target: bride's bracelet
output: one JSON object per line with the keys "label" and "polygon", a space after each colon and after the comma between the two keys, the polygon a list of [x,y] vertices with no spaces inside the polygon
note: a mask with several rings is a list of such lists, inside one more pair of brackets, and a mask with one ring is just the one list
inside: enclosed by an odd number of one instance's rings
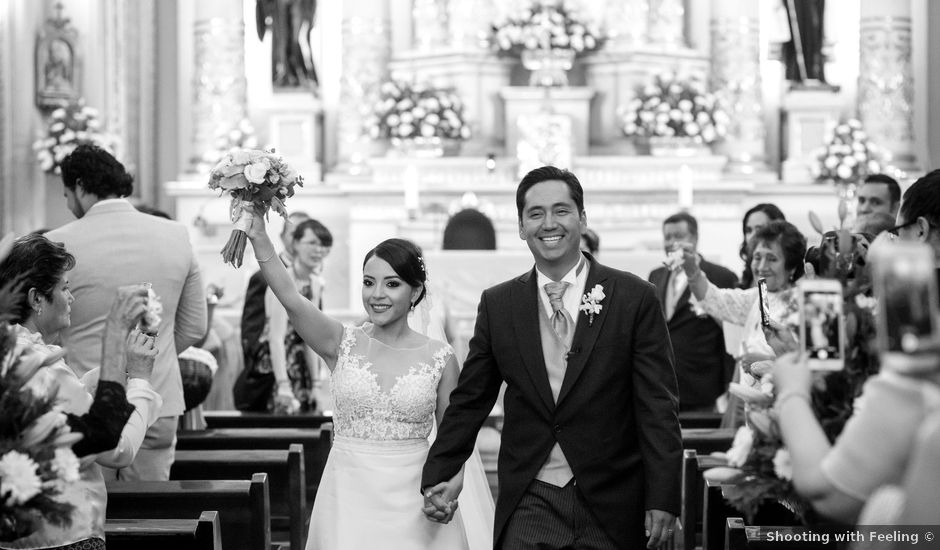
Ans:
{"label": "bride's bracelet", "polygon": [[276,253],[277,252],[273,249],[271,253],[267,258],[263,259],[259,258],[256,260],[260,263],[265,263],[271,260],[275,257]]}

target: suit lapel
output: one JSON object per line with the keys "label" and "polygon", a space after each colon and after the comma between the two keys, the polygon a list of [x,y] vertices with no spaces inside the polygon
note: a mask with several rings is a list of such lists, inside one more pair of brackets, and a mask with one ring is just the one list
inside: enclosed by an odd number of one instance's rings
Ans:
{"label": "suit lapel", "polygon": [[609,283],[606,268],[592,259],[584,292],[588,293],[598,284],[602,285],[605,297],[600,303],[602,310],[594,316],[593,324],[589,320],[589,316],[583,312],[579,312],[576,323],[576,330],[572,342],[565,374],[558,398],[557,405],[561,403],[578,379],[585,367],[587,359],[591,354],[598,337],[608,316],[608,308],[614,299],[615,288]]}
{"label": "suit lapel", "polygon": [[541,399],[549,410],[553,410],[555,405],[551,390],[544,360],[539,325],[539,309],[541,305],[539,299],[535,269],[517,279],[517,284],[513,285],[511,290],[512,314],[515,333],[518,337],[518,346],[525,366]]}

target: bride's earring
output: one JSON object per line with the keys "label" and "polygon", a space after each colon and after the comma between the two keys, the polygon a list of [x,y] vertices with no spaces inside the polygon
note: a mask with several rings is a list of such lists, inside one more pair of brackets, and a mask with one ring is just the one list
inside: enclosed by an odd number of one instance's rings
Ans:
{"label": "bride's earring", "polygon": [[416,304],[414,303],[412,303],[409,310],[413,312],[415,310]]}

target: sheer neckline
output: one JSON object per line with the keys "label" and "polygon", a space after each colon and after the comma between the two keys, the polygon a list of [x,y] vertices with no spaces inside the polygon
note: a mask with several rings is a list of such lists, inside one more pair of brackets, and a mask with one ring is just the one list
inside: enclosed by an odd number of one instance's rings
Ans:
{"label": "sheer neckline", "polygon": [[370,323],[365,323],[360,329],[371,341],[379,344],[386,348],[397,351],[414,351],[424,349],[430,345],[431,339],[426,337],[425,338],[425,342],[419,345],[410,347],[398,347],[390,345],[374,337],[369,331],[373,329],[374,325]]}

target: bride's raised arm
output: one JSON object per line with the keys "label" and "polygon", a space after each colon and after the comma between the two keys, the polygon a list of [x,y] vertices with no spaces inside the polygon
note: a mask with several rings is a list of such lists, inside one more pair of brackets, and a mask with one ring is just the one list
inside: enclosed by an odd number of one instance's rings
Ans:
{"label": "bride's raised arm", "polygon": [[335,365],[338,348],[342,338],[343,328],[340,322],[326,315],[314,304],[305,298],[297,289],[289,273],[278,257],[274,246],[266,232],[264,216],[256,209],[253,213],[253,219],[247,234],[251,242],[263,276],[279,302],[284,306],[295,330],[314,351],[325,360],[331,371]]}

